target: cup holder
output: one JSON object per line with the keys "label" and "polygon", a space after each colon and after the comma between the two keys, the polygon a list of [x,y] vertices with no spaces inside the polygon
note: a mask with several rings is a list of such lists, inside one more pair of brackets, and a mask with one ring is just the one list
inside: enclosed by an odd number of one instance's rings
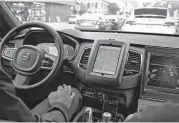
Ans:
{"label": "cup holder", "polygon": [[[82,108],[81,110],[76,116],[72,122],[85,122],[86,121],[85,118],[87,117],[84,116],[85,112],[85,108]],[[93,113],[93,117],[92,118],[93,122],[101,122],[102,118],[102,116],[103,112],[98,110],[94,110]],[[116,116],[116,119],[112,118],[111,121],[114,122],[123,122],[124,120],[124,116],[122,114],[118,113]]]}

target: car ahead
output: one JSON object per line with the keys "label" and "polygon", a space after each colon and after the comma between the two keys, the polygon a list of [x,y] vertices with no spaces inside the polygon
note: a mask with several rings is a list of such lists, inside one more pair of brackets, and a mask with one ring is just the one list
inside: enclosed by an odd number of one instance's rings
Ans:
{"label": "car ahead", "polygon": [[76,23],[77,15],[71,15],[69,18],[69,24],[75,24]]}
{"label": "car ahead", "polygon": [[105,15],[105,17],[110,23],[111,21],[112,26],[112,30],[118,30],[119,28],[120,22],[118,18],[118,15]]}
{"label": "car ahead", "polygon": [[104,17],[104,15],[98,14],[86,14],[81,16],[77,19],[77,21],[75,27],[75,29],[84,30],[107,30],[105,31],[109,30],[108,31],[112,29],[112,23],[106,19],[102,17]]}
{"label": "car ahead", "polygon": [[130,17],[127,19],[126,20],[122,28],[122,31],[133,32],[141,32],[154,33],[171,34],[175,34],[177,33],[175,23],[176,25],[176,21],[170,18],[169,12],[167,8],[155,7],[145,7],[143,8],[134,8],[131,13]]}

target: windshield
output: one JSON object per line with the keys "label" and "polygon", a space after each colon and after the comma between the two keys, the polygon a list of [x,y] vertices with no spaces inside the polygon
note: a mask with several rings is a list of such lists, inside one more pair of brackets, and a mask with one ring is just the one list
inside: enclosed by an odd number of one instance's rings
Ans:
{"label": "windshield", "polygon": [[179,31],[179,24],[178,20],[179,16],[179,0],[5,0],[11,10],[20,22],[25,23],[31,21],[37,21],[45,23],[51,26],[57,30],[69,29],[82,30],[88,30],[109,31],[118,31],[133,32],[154,33],[171,34],[178,35]]}

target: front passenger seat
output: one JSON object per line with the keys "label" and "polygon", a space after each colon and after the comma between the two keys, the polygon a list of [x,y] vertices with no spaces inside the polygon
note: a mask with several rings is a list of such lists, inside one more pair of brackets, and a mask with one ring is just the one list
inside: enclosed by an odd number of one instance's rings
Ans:
{"label": "front passenger seat", "polygon": [[139,112],[129,115],[124,122],[179,122],[179,112],[178,114],[179,108],[179,104],[170,102],[166,102],[168,103],[165,103],[160,106],[153,106],[145,108],[143,111],[139,111]]}

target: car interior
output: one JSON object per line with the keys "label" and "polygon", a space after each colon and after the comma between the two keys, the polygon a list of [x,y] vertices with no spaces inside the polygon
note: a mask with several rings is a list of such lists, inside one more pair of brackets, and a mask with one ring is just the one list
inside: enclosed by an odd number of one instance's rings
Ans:
{"label": "car interior", "polygon": [[[0,2],[0,37],[1,42],[0,49],[1,53],[0,58],[0,64],[5,72],[8,74],[16,88],[16,93],[31,110],[44,110],[43,106],[47,104],[40,105],[48,96],[53,91],[60,85],[66,84],[78,89],[81,93],[83,97],[81,108],[73,117],[70,121],[79,122],[88,122],[88,118],[87,115],[91,114],[93,122],[101,122],[104,116],[111,117],[110,121],[117,122],[117,121],[121,122],[125,120],[125,118],[131,114],[142,110],[149,106],[156,106],[161,105],[165,102],[170,101],[176,102],[179,101],[179,49],[178,35],[142,33],[125,32],[115,31],[93,31],[65,30],[57,31],[42,23],[32,22],[21,24],[12,13],[4,2]],[[85,113],[87,108],[89,112]]]}

